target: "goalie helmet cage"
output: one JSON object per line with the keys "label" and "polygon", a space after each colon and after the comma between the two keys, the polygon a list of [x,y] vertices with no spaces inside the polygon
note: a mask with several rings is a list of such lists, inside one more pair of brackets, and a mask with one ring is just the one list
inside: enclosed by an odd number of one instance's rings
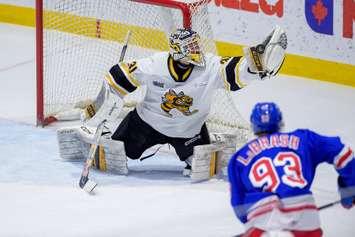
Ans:
{"label": "goalie helmet cage", "polygon": [[[77,113],[80,108],[93,101],[99,92],[103,78],[111,66],[117,63],[126,34],[131,31],[131,36],[125,58],[126,61],[151,55],[155,52],[168,50],[168,36],[172,30],[183,27],[191,28],[200,34],[201,38],[202,49],[206,52],[216,53],[211,26],[208,16],[208,9],[207,5],[210,0],[200,0],[192,2],[180,2],[173,0],[54,0],[50,1],[36,0],[36,18],[37,94],[37,125],[45,125],[58,119],[70,119],[74,117],[79,118]],[[233,133],[237,130],[248,130],[246,124],[232,103],[228,93],[224,90],[216,90],[207,123],[210,131]],[[125,104],[137,103],[143,96],[142,90],[128,96]]]}

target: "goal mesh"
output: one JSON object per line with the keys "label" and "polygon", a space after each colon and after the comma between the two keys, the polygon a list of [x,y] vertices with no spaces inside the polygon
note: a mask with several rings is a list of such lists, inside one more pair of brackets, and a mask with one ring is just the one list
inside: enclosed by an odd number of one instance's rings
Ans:
{"label": "goal mesh", "polygon": [[[155,52],[168,50],[168,36],[173,29],[184,27],[190,27],[201,35],[203,52],[216,53],[212,30],[209,21],[207,4],[210,0],[203,0],[198,2],[180,3],[170,0],[53,0],[46,1],[43,5],[43,118],[74,109],[84,101],[94,100],[100,89],[103,78],[112,65],[117,64],[127,32],[131,30],[131,34],[125,60],[137,59],[150,55]],[[207,123],[209,130],[213,132],[221,132],[236,133],[237,130],[246,129],[246,124],[232,103],[231,99],[225,90],[218,90],[213,101]],[[137,102],[144,96],[144,88],[126,99]]]}

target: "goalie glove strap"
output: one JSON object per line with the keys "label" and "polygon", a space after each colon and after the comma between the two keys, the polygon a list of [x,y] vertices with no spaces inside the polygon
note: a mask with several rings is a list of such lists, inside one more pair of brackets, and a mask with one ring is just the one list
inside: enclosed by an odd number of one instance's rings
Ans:
{"label": "goalie glove strap", "polygon": [[264,70],[261,60],[260,56],[264,51],[260,53],[259,54],[258,47],[263,45],[259,45],[255,47],[250,47],[250,55],[253,62],[257,70],[257,71],[261,72],[264,71]]}

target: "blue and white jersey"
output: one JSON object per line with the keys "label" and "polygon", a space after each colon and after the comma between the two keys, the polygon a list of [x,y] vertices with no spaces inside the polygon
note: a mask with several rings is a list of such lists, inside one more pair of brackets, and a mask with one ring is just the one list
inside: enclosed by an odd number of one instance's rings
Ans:
{"label": "blue and white jersey", "polygon": [[231,203],[238,218],[249,227],[257,227],[265,230],[280,229],[311,230],[319,227],[318,211],[313,198],[310,188],[314,178],[317,166],[324,162],[333,164],[340,177],[347,186],[355,185],[355,163],[353,151],[347,146],[342,143],[339,137],[326,137],[309,130],[299,129],[289,133],[275,133],[259,137],[249,142],[232,156],[228,168],[228,173],[231,186]]}

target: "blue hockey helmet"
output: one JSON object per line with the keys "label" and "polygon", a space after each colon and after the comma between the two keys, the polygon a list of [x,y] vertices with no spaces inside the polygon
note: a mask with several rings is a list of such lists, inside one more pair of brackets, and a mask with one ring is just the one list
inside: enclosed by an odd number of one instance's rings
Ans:
{"label": "blue hockey helmet", "polygon": [[271,102],[264,102],[262,103],[257,103],[254,107],[251,114],[250,119],[254,133],[254,134],[278,132],[282,126],[283,125],[282,118],[282,114],[279,108],[275,103]]}

